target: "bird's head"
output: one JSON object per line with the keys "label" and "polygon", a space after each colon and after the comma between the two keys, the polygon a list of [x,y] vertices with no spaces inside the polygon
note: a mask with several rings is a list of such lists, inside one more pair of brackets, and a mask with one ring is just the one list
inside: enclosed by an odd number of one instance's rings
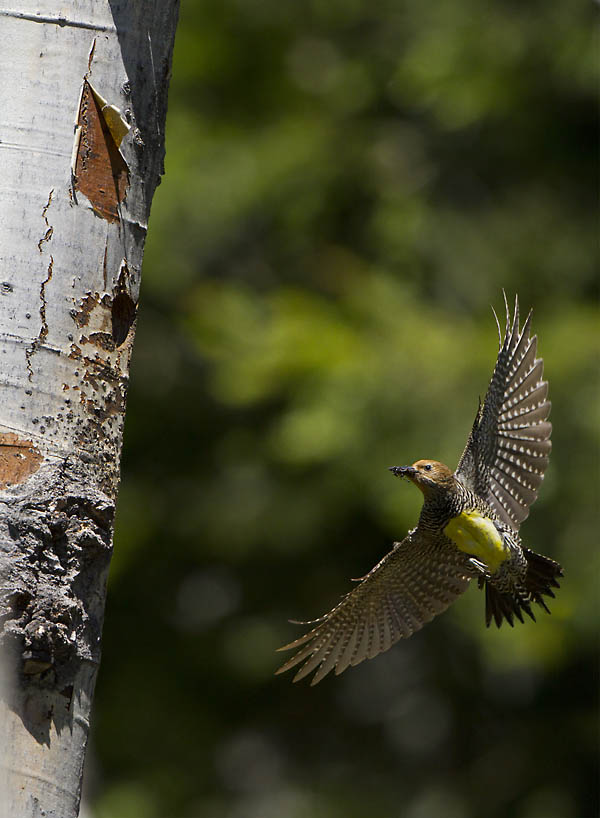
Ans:
{"label": "bird's head", "polygon": [[395,475],[399,477],[405,477],[412,481],[426,496],[440,490],[452,490],[456,484],[454,473],[443,463],[433,460],[424,459],[415,462],[412,466],[390,467],[390,471]]}

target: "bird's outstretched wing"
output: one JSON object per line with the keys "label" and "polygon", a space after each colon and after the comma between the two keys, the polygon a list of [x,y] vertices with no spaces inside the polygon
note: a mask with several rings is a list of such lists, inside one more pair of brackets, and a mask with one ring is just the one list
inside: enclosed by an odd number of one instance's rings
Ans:
{"label": "bird's outstretched wing", "polygon": [[294,678],[295,682],[316,670],[311,684],[315,684],[334,668],[337,675],[346,669],[387,650],[400,639],[408,637],[448,607],[467,587],[474,572],[466,556],[453,547],[445,537],[422,533],[415,529],[400,543],[395,543],[393,549],[362,579],[357,587],[342,598],[341,602],[326,615],[309,623],[316,626],[309,632],[278,650],[299,649],[276,673],[280,673],[305,662]]}
{"label": "bird's outstretched wing", "polygon": [[483,404],[479,409],[470,436],[455,473],[462,483],[488,502],[503,521],[515,529],[527,518],[530,506],[535,500],[547,466],[551,447],[550,437],[553,426],[547,421],[552,404],[547,400],[548,384],[543,378],[543,359],[536,358],[537,336],[530,337],[531,311],[520,331],[518,298],[516,298],[512,326],[505,295],[506,316],[506,328],[491,381]]}

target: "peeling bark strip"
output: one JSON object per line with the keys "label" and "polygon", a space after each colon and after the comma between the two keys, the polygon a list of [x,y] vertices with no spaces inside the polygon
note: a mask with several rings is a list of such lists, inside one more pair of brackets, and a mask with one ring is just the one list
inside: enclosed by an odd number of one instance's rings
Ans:
{"label": "peeling bark strip", "polygon": [[118,147],[124,134],[116,126],[116,120],[121,121],[114,107],[106,105],[105,101],[95,93],[87,79],[84,79],[78,118],[78,142],[74,173],[74,189],[81,192],[87,197],[96,213],[103,218],[113,222],[119,221],[119,205],[124,202],[129,182],[129,169]]}
{"label": "peeling bark strip", "polygon": [[13,433],[0,433],[0,490],[10,485],[15,485],[21,483],[38,470],[43,458],[39,451],[30,440],[22,439]]}

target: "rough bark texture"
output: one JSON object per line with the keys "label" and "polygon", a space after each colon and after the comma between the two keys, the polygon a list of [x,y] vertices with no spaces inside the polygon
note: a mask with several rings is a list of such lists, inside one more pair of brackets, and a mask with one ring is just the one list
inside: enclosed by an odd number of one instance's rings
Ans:
{"label": "rough bark texture", "polygon": [[178,3],[161,0],[74,0],[61,6],[40,0],[0,11],[0,89],[2,174],[0,180],[0,567],[0,646],[4,660],[0,746],[2,769],[0,815],[69,818],[78,814],[82,771],[96,671],[99,663],[106,582],[110,557],[129,366],[139,294],[141,262],[151,201],[162,170],[167,90]]}

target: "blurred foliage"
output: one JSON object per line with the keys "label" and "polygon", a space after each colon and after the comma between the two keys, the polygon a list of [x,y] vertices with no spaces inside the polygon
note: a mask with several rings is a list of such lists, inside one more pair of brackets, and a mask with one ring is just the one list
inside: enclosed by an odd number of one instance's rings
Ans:
{"label": "blurred foliage", "polygon": [[[156,195],[145,261],[143,294],[132,373],[119,508],[101,667],[94,714],[91,808],[94,818],[548,818],[589,818],[596,814],[596,651],[598,556],[597,252],[595,242],[595,81],[591,4],[487,3],[477,0],[419,3],[355,0],[184,0],[176,46],[167,131],[167,175]],[[534,313],[553,401],[554,453],[541,495],[522,531],[528,545],[563,562],[566,577],[549,616],[513,629],[486,630],[483,597],[475,587],[416,637],[314,689],[272,675],[279,661],[273,650],[299,632],[286,620],[322,614],[416,522],[421,500],[413,488],[392,479],[385,467],[428,456],[456,464],[493,367],[497,338],[490,303],[502,310],[502,287]]]}

